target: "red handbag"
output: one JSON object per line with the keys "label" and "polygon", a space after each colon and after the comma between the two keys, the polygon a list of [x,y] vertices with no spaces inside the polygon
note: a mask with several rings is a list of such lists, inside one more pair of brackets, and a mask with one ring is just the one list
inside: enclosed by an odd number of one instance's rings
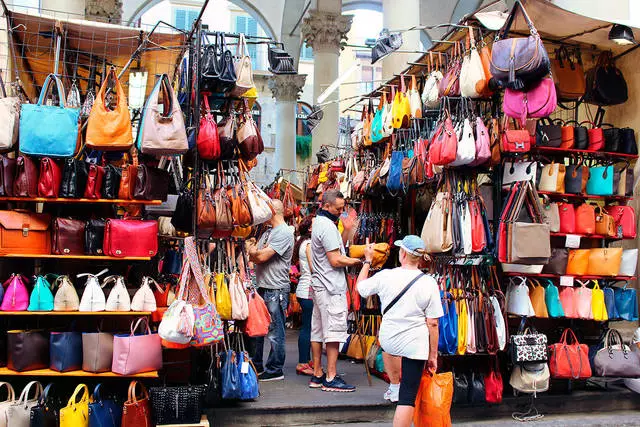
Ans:
{"label": "red handbag", "polygon": [[447,165],[456,159],[457,149],[457,138],[448,110],[445,109],[445,120],[441,121],[436,130],[431,140],[429,150],[429,162],[433,165]]}
{"label": "red handbag", "polygon": [[51,158],[45,157],[40,160],[40,173],[38,181],[38,197],[58,198],[62,175],[59,165],[53,160]]}
{"label": "red handbag", "polygon": [[130,220],[108,219],[105,224],[104,247],[104,254],[109,256],[118,257],[151,257],[156,255],[158,247],[158,228],[157,221],[153,220]]}
{"label": "red handbag", "polygon": [[563,233],[572,234],[576,232],[576,219],[574,206],[570,203],[560,202],[558,205],[560,224],[560,232]]}
{"label": "red handbag", "polygon": [[88,175],[84,193],[84,198],[91,199],[100,199],[101,195],[104,173],[104,167],[94,164],[90,164],[88,168]]}
{"label": "red handbag", "polygon": [[471,217],[472,237],[472,252],[480,252],[484,250],[486,246],[486,236],[484,224],[479,204],[478,204],[477,200],[470,200],[468,203]]}
{"label": "red handbag", "polygon": [[215,160],[220,157],[221,151],[218,129],[216,122],[210,113],[210,108],[207,95],[203,97],[204,105],[206,110],[200,119],[199,129],[198,133],[197,144],[198,153],[201,158],[205,160]]}
{"label": "red handbag", "polygon": [[502,403],[503,389],[504,387],[502,377],[498,365],[496,357],[496,368],[491,368],[484,378],[485,384],[485,398],[487,403]]}
{"label": "red handbag", "polygon": [[614,218],[616,229],[617,238],[636,238],[636,217],[634,208],[630,206],[617,206],[610,206],[606,208],[607,212]]}
{"label": "red handbag", "polygon": [[[575,230],[576,234],[584,234],[586,235],[595,234],[595,207],[587,203],[584,203],[575,209]],[[562,215],[561,217],[561,229],[562,227]]]}
{"label": "red handbag", "polygon": [[514,130],[510,129],[508,120],[505,118],[503,125],[503,132],[500,145],[500,149],[502,152],[515,153],[520,153],[529,152],[531,147],[531,138],[528,131],[525,129]]}
{"label": "red handbag", "polygon": [[[589,350],[587,345],[579,343],[573,331],[569,328],[564,330],[559,343],[549,346],[549,367],[550,373],[553,378],[564,379],[586,379],[591,377],[592,373],[589,360]],[[567,341],[568,335],[573,338],[573,343],[569,344]]]}
{"label": "red handbag", "polygon": [[587,123],[591,124],[592,128],[588,129],[588,150],[596,151],[604,149],[604,138],[603,129],[595,126],[593,122],[588,121],[584,121],[579,124]]}
{"label": "red handbag", "polygon": [[[144,427],[156,425],[152,423],[152,414],[148,392],[143,384],[133,380],[130,384],[128,392],[128,399],[124,404],[121,422],[121,427]],[[139,384],[141,392],[140,396],[136,393],[136,389]]]}
{"label": "red handbag", "polygon": [[267,335],[271,321],[271,317],[264,301],[257,292],[253,291],[248,295],[249,313],[244,328],[244,332],[251,337],[263,337]]}
{"label": "red handbag", "polygon": [[53,232],[52,253],[60,255],[82,255],[85,253],[84,243],[85,221],[63,218],[55,218],[53,225]]}
{"label": "red handbag", "polygon": [[15,175],[13,191],[15,197],[38,197],[38,168],[33,160],[27,156],[18,156],[16,160]]}

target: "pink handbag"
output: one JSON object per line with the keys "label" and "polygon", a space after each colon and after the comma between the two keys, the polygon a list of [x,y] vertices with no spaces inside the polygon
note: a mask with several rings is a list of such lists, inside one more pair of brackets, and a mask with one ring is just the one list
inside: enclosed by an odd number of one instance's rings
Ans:
{"label": "pink handbag", "polygon": [[592,308],[592,289],[586,287],[586,284],[590,281],[575,280],[582,285],[574,290],[575,298],[574,296],[577,317],[584,319],[593,319]]}
{"label": "pink handbag", "polygon": [[24,282],[28,280],[24,276],[16,274],[12,274],[10,278],[3,285],[5,289],[4,295],[0,309],[2,311],[23,311],[27,310],[29,303],[29,295]]}
{"label": "pink handbag", "polygon": [[566,318],[578,318],[576,309],[575,290],[573,287],[561,287],[559,294],[561,304]]}
{"label": "pink handbag", "polygon": [[470,166],[477,166],[482,165],[487,162],[491,158],[491,154],[489,132],[481,118],[477,116],[476,123],[476,138],[475,142],[476,152],[476,159],[468,165]]}
{"label": "pink handbag", "polygon": [[552,79],[547,77],[543,79],[535,86],[526,92],[513,90],[508,88],[505,91],[503,99],[503,108],[505,115],[519,120],[522,126],[525,126],[526,118],[542,118],[547,117],[554,112],[557,106],[557,98],[555,86]]}
{"label": "pink handbag", "polygon": [[[132,322],[130,334],[119,334],[114,336],[112,366],[112,372],[123,375],[129,375],[158,370],[162,368],[162,354],[161,339],[157,333],[152,334],[149,327],[147,317],[141,317],[136,321],[135,326]],[[134,333],[140,324],[146,327],[146,333],[135,335]]]}

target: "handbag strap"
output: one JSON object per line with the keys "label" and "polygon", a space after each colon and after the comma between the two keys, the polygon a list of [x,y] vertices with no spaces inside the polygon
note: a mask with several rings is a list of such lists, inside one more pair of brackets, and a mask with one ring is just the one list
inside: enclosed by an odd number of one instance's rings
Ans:
{"label": "handbag strap", "polygon": [[[87,273],[83,273],[76,275],[77,278],[88,277],[92,277],[96,279],[97,282],[98,281],[98,277],[108,272],[108,268],[106,268],[97,273],[98,274]],[[89,283],[88,279],[87,281],[87,285]]]}
{"label": "handbag strap", "polygon": [[128,393],[128,403],[138,403],[138,397],[136,393],[136,389],[139,384],[142,393],[141,396],[141,400],[149,398],[148,392],[145,386],[141,383],[137,381],[132,381],[129,386]]}
{"label": "handbag strap", "polygon": [[51,84],[55,84],[58,92],[59,99],[59,103],[60,107],[64,107],[66,104],[66,98],[64,93],[64,89],[61,81],[58,76],[53,74],[49,74],[46,79],[42,87],[37,103],[37,105],[43,105]]}
{"label": "handbag strap", "polygon": [[33,400],[38,400],[43,390],[41,382],[35,381],[31,381],[26,385],[22,391],[18,400],[20,404],[24,404],[26,406],[31,389],[32,386],[36,385],[36,393]]}
{"label": "handbag strap", "polygon": [[532,36],[538,36],[537,31],[520,0],[516,0],[514,5],[508,18],[504,26],[496,35],[495,41],[497,41],[506,38],[514,21],[518,11],[518,9],[521,10]]}
{"label": "handbag strap", "polygon": [[408,283],[405,287],[387,306],[383,312],[383,316],[393,307],[410,288],[423,276],[426,274],[421,271],[412,281]]}
{"label": "handbag strap", "polygon": [[100,394],[100,390],[102,386],[102,383],[98,383],[95,387],[93,391],[93,395],[92,397],[94,402],[99,403],[103,402],[102,401],[102,398]]}
{"label": "handbag strap", "polygon": [[151,333],[147,318],[145,317],[140,317],[135,323],[131,322],[131,336],[133,336],[138,327],[142,324],[144,328],[145,324],[146,325],[147,331],[147,335],[151,335]]}
{"label": "handbag strap", "polygon": [[[87,398],[88,396],[88,389],[86,385],[84,384],[78,384],[74,392],[68,401],[67,407],[75,408],[79,402],[81,402]],[[82,392],[82,396],[81,394],[79,401],[78,399],[78,395],[81,391]]]}
{"label": "handbag strap", "polygon": [[15,391],[13,387],[10,383],[6,382],[0,382],[0,388],[4,386],[7,388],[7,392],[8,394],[7,398],[8,399],[3,402],[11,402],[15,401]]}
{"label": "handbag strap", "polygon": [[38,400],[38,405],[40,406],[44,406],[47,401],[50,389],[53,387],[53,383],[48,383],[46,387],[44,389]]}

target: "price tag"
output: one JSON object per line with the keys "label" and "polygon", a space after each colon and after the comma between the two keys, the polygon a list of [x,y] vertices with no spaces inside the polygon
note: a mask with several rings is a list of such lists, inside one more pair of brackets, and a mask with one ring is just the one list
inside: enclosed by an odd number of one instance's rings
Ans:
{"label": "price tag", "polygon": [[247,362],[243,362],[241,366],[241,373],[244,374],[248,374],[249,370],[249,363]]}
{"label": "price tag", "polygon": [[574,278],[571,276],[561,276],[560,279],[560,286],[562,286],[573,287],[574,283]]}
{"label": "price tag", "polygon": [[569,234],[566,237],[565,247],[570,248],[578,249],[580,246],[581,237],[577,235],[573,235]]}

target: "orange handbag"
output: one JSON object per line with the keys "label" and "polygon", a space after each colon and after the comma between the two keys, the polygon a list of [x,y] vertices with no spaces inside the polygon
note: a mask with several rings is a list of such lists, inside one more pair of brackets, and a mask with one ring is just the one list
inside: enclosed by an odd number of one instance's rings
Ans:
{"label": "orange handbag", "polygon": [[[564,379],[588,379],[592,374],[589,359],[589,349],[587,345],[579,343],[574,333],[571,329],[567,328],[563,333],[559,342],[549,346],[550,355],[549,358],[549,367],[550,373],[553,378]],[[569,343],[567,338],[571,337],[573,342]]]}
{"label": "orange handbag", "polygon": [[14,210],[10,211],[0,211],[0,254],[51,254],[51,236],[50,227],[51,219],[49,214],[40,214],[19,210]]}
{"label": "orange handbag", "polygon": [[575,213],[576,233],[586,235],[595,234],[595,230],[596,220],[595,210],[594,206],[587,203],[584,203],[576,208]]}
{"label": "orange handbag", "polygon": [[607,213],[607,211],[599,206],[595,208],[595,234],[605,236],[612,237],[616,237],[616,230],[615,221],[613,217]]}
{"label": "orange handbag", "polygon": [[[375,243],[374,246],[374,258],[371,267],[375,269],[381,268],[386,262],[390,254],[390,248],[389,244],[385,243]],[[349,248],[349,256],[353,258],[364,258],[364,250],[367,245],[351,245]]]}
{"label": "orange handbag", "polygon": [[[129,109],[126,103],[126,96],[116,74],[114,67],[111,67],[107,77],[104,81],[95,99],[93,106],[89,115],[86,133],[86,146],[93,149],[104,151],[127,151],[133,146],[132,128]],[[115,91],[117,100],[113,111],[105,105],[105,99],[108,83],[112,80]]]}
{"label": "orange handbag", "polygon": [[491,57],[491,52],[490,48],[484,41],[482,34],[480,34],[480,40],[477,47],[479,49],[479,53],[485,75],[485,79],[479,80],[476,84],[476,90],[481,96],[486,98],[490,97],[493,93],[489,86],[489,82],[492,77],[490,69]]}
{"label": "orange handbag", "polygon": [[264,301],[256,291],[252,291],[248,297],[248,315],[244,327],[244,333],[250,337],[263,337],[267,335],[271,321],[271,317]]}
{"label": "orange handbag", "polygon": [[534,279],[530,279],[532,286],[529,296],[535,313],[535,317],[542,318],[549,318],[545,299],[545,289],[538,281]]}
{"label": "orange handbag", "polygon": [[566,271],[566,275],[572,275],[579,276],[586,275],[589,268],[590,250],[588,249],[578,249],[574,250],[570,250],[569,253],[567,266]]}
{"label": "orange handbag", "polygon": [[619,272],[622,258],[623,248],[595,248],[589,250],[587,274],[589,275],[602,276],[617,276]]}
{"label": "orange handbag", "polygon": [[573,148],[575,143],[574,134],[574,130],[575,130],[574,126],[567,125],[568,121],[564,123],[560,123],[562,124],[561,131],[561,144],[559,148],[565,149],[569,149]]}
{"label": "orange handbag", "polygon": [[227,191],[227,193],[231,203],[232,215],[235,224],[233,225],[243,227],[251,226],[253,222],[253,218],[246,194],[242,185],[239,183],[234,186],[230,186]]}

